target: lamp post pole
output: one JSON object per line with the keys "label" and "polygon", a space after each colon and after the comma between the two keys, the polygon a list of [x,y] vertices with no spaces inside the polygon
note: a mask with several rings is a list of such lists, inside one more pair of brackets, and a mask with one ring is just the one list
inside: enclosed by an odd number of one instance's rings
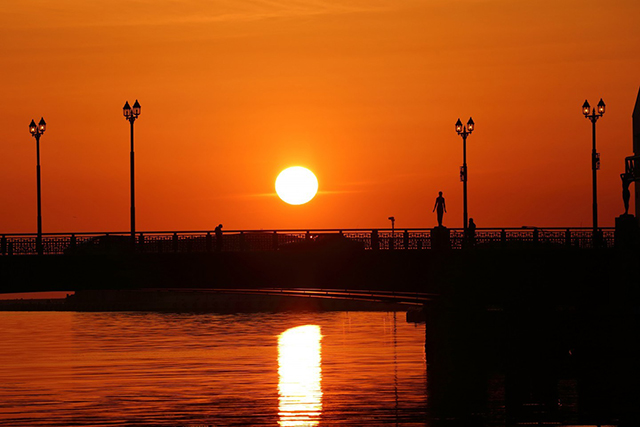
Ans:
{"label": "lamp post pole", "polygon": [[42,135],[46,129],[46,123],[42,117],[37,126],[34,120],[32,120],[29,126],[30,132],[36,140],[36,149],[37,165],[36,169],[37,181],[37,227],[36,250],[39,256],[43,254],[42,229],[41,200],[41,178],[40,155],[39,142]]}
{"label": "lamp post pole", "polygon": [[468,217],[467,190],[468,173],[466,159],[466,141],[468,136],[473,132],[475,125],[471,117],[465,127],[459,118],[456,124],[456,132],[463,138],[463,164],[460,171],[460,178],[463,183],[463,222],[464,238],[467,239]]}
{"label": "lamp post pole", "polygon": [[391,221],[392,229],[392,236],[390,245],[390,249],[395,249],[395,217],[393,216],[387,218]]}
{"label": "lamp post pole", "polygon": [[123,108],[123,115],[130,123],[130,141],[131,145],[130,150],[130,185],[131,199],[130,206],[131,237],[132,245],[135,245],[135,236],[136,232],[135,225],[135,171],[134,164],[135,166],[134,155],[134,123],[140,114],[141,107],[137,99],[131,108],[127,100]]}
{"label": "lamp post pole", "polygon": [[585,117],[591,121],[592,125],[592,182],[593,202],[592,209],[593,223],[592,238],[595,247],[598,242],[598,218],[597,195],[597,171],[600,167],[600,155],[596,151],[596,123],[599,118],[602,117],[605,111],[605,104],[601,98],[596,107],[591,110],[591,107],[586,99],[582,107],[582,111]]}

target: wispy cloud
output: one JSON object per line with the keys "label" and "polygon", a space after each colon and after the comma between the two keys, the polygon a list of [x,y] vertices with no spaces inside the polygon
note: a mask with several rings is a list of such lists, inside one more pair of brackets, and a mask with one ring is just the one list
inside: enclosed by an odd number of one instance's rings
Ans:
{"label": "wispy cloud", "polygon": [[[5,26],[13,27],[36,26],[45,28],[78,27],[167,26],[224,22],[246,22],[280,18],[300,17],[320,15],[345,14],[388,9],[389,2],[378,0],[238,0],[231,2],[226,0],[113,0],[108,2],[65,0],[59,0],[54,3],[47,2],[43,3],[39,0],[27,0],[0,13],[0,21]],[[29,19],[33,10],[41,10],[47,19],[35,20]]]}
{"label": "wispy cloud", "polygon": [[345,194],[352,194],[362,192],[361,190],[322,190],[324,191],[319,191],[318,194],[328,195]]}

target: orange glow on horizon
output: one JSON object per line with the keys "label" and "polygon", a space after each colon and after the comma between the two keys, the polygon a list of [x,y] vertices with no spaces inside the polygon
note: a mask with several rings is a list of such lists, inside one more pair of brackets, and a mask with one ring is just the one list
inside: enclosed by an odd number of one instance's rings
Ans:
{"label": "orange glow on horizon", "polygon": [[[129,125],[121,112],[125,101],[138,99],[143,108],[135,124],[136,194],[136,227],[138,231],[211,230],[221,222],[226,230],[289,228],[385,228],[393,215],[398,228],[434,227],[437,223],[431,208],[440,189],[446,199],[445,227],[462,227],[461,141],[455,130],[455,119],[473,117],[476,126],[467,141],[469,215],[481,227],[589,227],[591,223],[591,125],[581,113],[584,100],[606,102],[606,114],[597,122],[597,148],[603,162],[598,174],[599,225],[614,226],[614,218],[624,212],[620,178],[626,156],[632,155],[631,115],[638,90],[640,35],[637,25],[640,4],[637,0],[512,2],[508,0],[406,1],[361,0],[264,2],[208,0],[142,2],[59,0],[54,7],[36,0],[6,3],[0,18],[0,49],[2,53],[0,124],[2,171],[0,182],[0,233],[36,232],[35,142],[27,127],[32,118],[46,117],[46,131],[41,138],[43,232],[125,231],[129,229]],[[273,191],[273,177],[292,164],[303,164],[315,173],[323,187],[311,203],[294,207],[284,204]]]}

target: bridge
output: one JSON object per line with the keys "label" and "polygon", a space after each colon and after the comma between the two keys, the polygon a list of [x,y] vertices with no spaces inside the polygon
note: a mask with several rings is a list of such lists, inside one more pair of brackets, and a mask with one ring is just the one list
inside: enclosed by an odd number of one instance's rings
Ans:
{"label": "bridge", "polygon": [[[527,281],[550,283],[581,281],[591,283],[598,278],[594,271],[606,270],[607,278],[626,271],[626,257],[625,253],[614,249],[614,228],[602,228],[595,240],[591,228],[479,228],[473,237],[465,238],[462,229],[446,229],[445,239],[436,235],[438,229],[400,229],[234,230],[216,234],[212,231],[179,232],[138,232],[134,243],[127,232],[97,233],[45,233],[40,246],[36,234],[3,234],[0,238],[0,293],[62,290],[168,288],[280,288],[300,288],[439,293],[451,291],[453,282],[466,286],[471,283],[492,283],[491,289],[500,289],[499,284]],[[43,253],[37,256],[39,246]]]}
{"label": "bridge", "polygon": [[[302,242],[315,243],[320,247],[320,241],[329,236],[339,236],[354,242],[359,242],[364,250],[426,250],[434,248],[434,229],[424,228],[408,229],[334,229],[236,230],[226,231],[216,237],[215,231],[157,231],[136,233],[134,251],[140,253],[158,253],[177,252],[186,253],[209,252],[247,252],[295,249],[295,243],[301,246]],[[527,244],[551,244],[584,249],[593,247],[594,239],[592,228],[557,228],[522,227],[518,228],[478,228],[471,243],[475,246],[522,243]],[[131,248],[130,232],[82,232],[78,233],[44,233],[42,239],[42,254],[49,255],[127,251]],[[26,233],[5,233],[0,236],[0,256],[11,255],[38,255],[38,235]],[[465,244],[463,228],[447,229],[449,249],[462,249]],[[614,243],[614,230],[611,226],[599,229],[598,241],[605,247],[612,247]]]}
{"label": "bridge", "polygon": [[[108,298],[112,289],[124,296],[140,294],[148,290],[234,294],[239,305],[270,295],[307,298],[399,302],[424,308],[431,409],[443,417],[462,412],[477,413],[477,402],[483,402],[487,369],[505,370],[509,379],[508,407],[526,409],[529,396],[540,393],[549,398],[548,411],[557,406],[557,376],[565,369],[576,371],[588,392],[584,407],[591,420],[616,418],[630,420],[627,425],[636,425],[638,358],[639,251],[614,247],[614,229],[602,229],[595,240],[590,229],[576,228],[477,229],[475,239],[465,239],[461,229],[451,229],[445,246],[430,229],[288,230],[230,230],[216,237],[215,232],[137,232],[134,245],[128,233],[45,234],[42,241],[43,255],[37,255],[37,235],[7,233],[0,238],[0,293],[37,291],[74,290]],[[612,410],[606,399],[621,403]],[[604,393],[610,387],[615,393]]]}
{"label": "bridge", "polygon": [[[566,275],[575,278],[586,272],[585,280],[593,280],[592,268],[603,263],[603,258],[619,259],[608,252],[614,245],[614,228],[601,228],[595,240],[591,228],[480,228],[466,240],[462,229],[446,229],[446,236],[442,236],[443,229],[401,229],[240,230],[217,233],[210,231],[180,232],[138,232],[134,242],[127,232],[101,233],[44,233],[40,246],[36,234],[3,234],[0,238],[0,293],[56,290],[168,288],[317,288],[440,293],[454,281],[469,283],[483,281],[483,271],[491,283],[527,280],[533,277],[542,282],[555,282]],[[521,273],[531,270],[534,275]]]}

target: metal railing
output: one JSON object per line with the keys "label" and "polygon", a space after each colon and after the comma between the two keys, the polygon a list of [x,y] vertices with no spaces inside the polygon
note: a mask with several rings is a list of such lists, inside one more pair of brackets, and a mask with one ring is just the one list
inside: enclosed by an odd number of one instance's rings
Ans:
{"label": "metal railing", "polygon": [[[334,248],[348,247],[369,250],[432,250],[432,229],[402,229],[393,231],[389,229],[321,229],[317,230],[236,230],[226,231],[218,238],[213,231],[137,232],[134,245],[128,232],[98,233],[44,233],[42,241],[44,254],[114,253],[132,251],[143,253],[161,253],[269,251],[311,248]],[[548,228],[524,227],[519,228],[488,228],[476,229],[475,236],[465,239],[463,229],[448,229],[449,238],[445,246],[454,249],[474,247],[498,248],[537,246],[542,245],[573,248],[614,247],[614,228],[601,228],[595,240],[591,228]],[[36,246],[37,234],[26,234],[8,233],[0,236],[0,256],[37,254]]]}

